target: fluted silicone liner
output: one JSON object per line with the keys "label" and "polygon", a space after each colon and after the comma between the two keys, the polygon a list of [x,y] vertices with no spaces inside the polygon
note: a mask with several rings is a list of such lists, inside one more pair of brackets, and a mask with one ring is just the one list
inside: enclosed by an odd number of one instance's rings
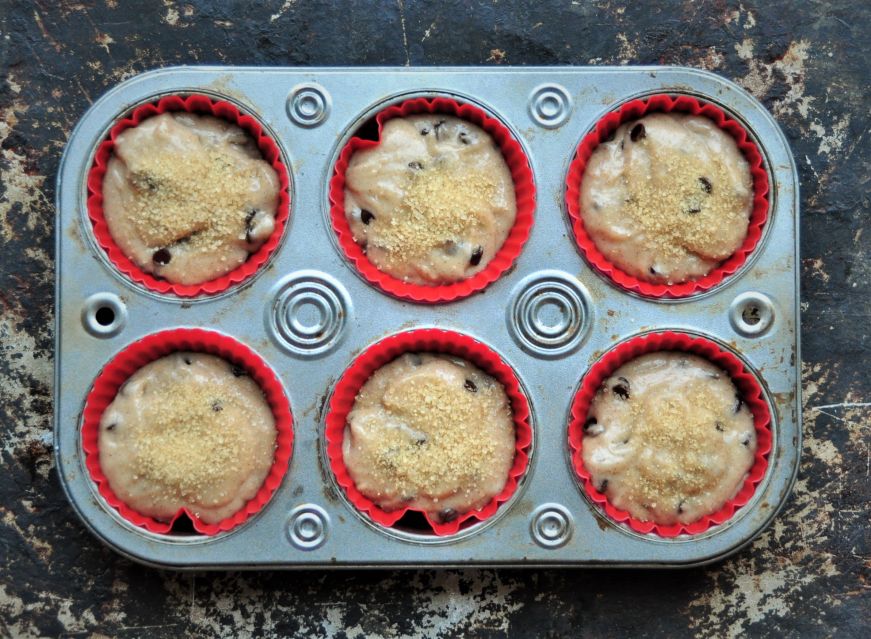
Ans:
{"label": "fluted silicone liner", "polygon": [[[280,242],[289,216],[289,175],[276,142],[268,136],[259,122],[250,115],[243,115],[235,105],[199,94],[185,95],[172,95],[139,106],[112,127],[107,138],[99,146],[87,178],[88,197],[87,202],[88,215],[92,223],[95,239],[115,268],[131,280],[154,292],[186,298],[220,293],[252,276],[269,258]],[[112,237],[104,216],[102,188],[108,163],[113,154],[116,139],[123,131],[137,126],[147,118],[167,112],[180,111],[213,116],[235,124],[248,133],[256,143],[263,157],[277,173],[280,185],[278,205],[275,214],[275,227],[271,236],[237,268],[217,278],[198,284],[175,284],[144,271],[125,255]]]}
{"label": "fluted silicone liner", "polygon": [[[685,333],[668,331],[646,334],[621,343],[604,354],[585,375],[572,403],[568,434],[572,464],[589,499],[600,506],[611,520],[623,523],[639,533],[652,533],[665,538],[699,534],[730,519],[737,510],[748,503],[766,472],[772,444],[771,419],[769,408],[757,379],[737,357],[710,340]],[[590,473],[584,468],[582,451],[584,434],[583,427],[588,417],[592,400],[603,382],[620,366],[644,354],[658,351],[683,351],[703,357],[727,372],[753,416],[757,440],[757,446],[752,467],[736,495],[716,512],[689,524],[662,525],[634,518],[626,511],[616,508],[593,484]]]}
{"label": "fluted silicone liner", "polygon": [[[183,514],[190,518],[196,531],[205,535],[214,535],[231,529],[243,523],[267,503],[280,484],[287,470],[292,453],[293,437],[293,424],[290,406],[281,382],[272,370],[253,350],[227,335],[203,329],[179,328],[151,334],[129,345],[110,360],[96,378],[86,400],[82,418],[82,446],[89,475],[96,484],[100,495],[129,522],[155,533],[169,533],[175,521]],[[277,435],[273,465],[258,492],[244,507],[233,515],[215,524],[203,523],[194,513],[185,508],[180,509],[169,523],[139,513],[128,506],[113,492],[100,466],[99,453],[99,423],[104,412],[114,399],[120,387],[138,370],[147,364],[171,353],[180,351],[201,352],[218,356],[235,365],[242,367],[261,388],[274,416]]]}
{"label": "fluted silicone liner", "polygon": [[367,281],[393,296],[421,303],[439,303],[463,298],[482,290],[495,281],[514,264],[528,238],[532,226],[535,206],[535,185],[529,162],[521,146],[505,125],[476,106],[445,97],[421,98],[409,99],[381,110],[376,117],[379,140],[385,122],[391,118],[422,114],[441,114],[454,116],[479,126],[496,141],[509,168],[514,185],[516,204],[516,220],[504,243],[486,267],[471,277],[450,284],[434,285],[419,285],[406,282],[380,270],[370,261],[362,247],[354,241],[353,235],[345,214],[345,174],[352,156],[358,151],[375,147],[381,142],[352,137],[340,152],[329,186],[330,218],[341,249],[347,258]]}
{"label": "fluted silicone liner", "polygon": [[[577,245],[590,265],[624,289],[652,298],[683,298],[711,289],[738,271],[758,245],[768,217],[769,205],[769,180],[762,155],[743,126],[715,105],[689,96],[657,94],[649,97],[630,101],[604,116],[579,144],[568,171],[566,183],[566,204]],[[750,166],[754,195],[746,238],[738,250],[703,277],[674,285],[648,282],[627,273],[609,261],[596,245],[585,229],[580,204],[581,185],[588,160],[597,146],[608,138],[623,124],[654,112],[669,113],[673,112],[706,117],[733,138]]]}
{"label": "fluted silicone liner", "polygon": [[391,527],[411,509],[406,508],[390,511],[383,510],[357,489],[344,463],[342,448],[348,415],[360,389],[376,370],[405,353],[445,353],[467,360],[501,383],[510,402],[515,428],[515,458],[503,490],[481,509],[464,512],[451,522],[441,523],[435,522],[424,512],[424,517],[436,536],[455,535],[467,521],[474,520],[483,521],[493,516],[501,504],[510,499],[526,471],[532,440],[529,405],[513,370],[488,346],[464,334],[438,329],[417,329],[389,336],[369,347],[347,368],[335,386],[326,420],[325,434],[330,467],[337,481],[354,507],[382,526]]}

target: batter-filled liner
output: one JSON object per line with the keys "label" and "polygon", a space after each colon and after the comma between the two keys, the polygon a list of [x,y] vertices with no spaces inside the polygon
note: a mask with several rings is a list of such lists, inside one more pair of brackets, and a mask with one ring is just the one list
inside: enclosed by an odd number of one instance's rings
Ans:
{"label": "batter-filled liner", "polygon": [[[235,105],[199,94],[184,96],[172,95],[139,106],[110,129],[107,139],[98,146],[93,163],[87,177],[88,198],[87,209],[97,244],[102,248],[111,264],[129,279],[151,291],[185,298],[218,294],[254,275],[268,260],[280,243],[288,219],[290,206],[289,191],[290,178],[277,143],[269,137],[261,124],[253,116],[242,114]],[[146,119],[159,114],[180,111],[212,116],[225,120],[239,127],[253,138],[263,157],[277,173],[279,181],[279,197],[274,219],[275,227],[270,237],[238,267],[220,277],[198,284],[175,284],[144,271],[125,255],[110,234],[103,210],[103,181],[116,139],[123,131],[136,126]]]}
{"label": "batter-filled liner", "polygon": [[[97,377],[87,397],[82,417],[82,447],[84,451],[86,467],[100,494],[124,519],[151,532],[164,534],[178,530],[184,533],[186,517],[196,532],[205,535],[213,535],[230,530],[243,523],[264,507],[280,484],[287,470],[292,452],[293,430],[291,410],[281,382],[269,366],[252,350],[238,341],[220,333],[199,329],[173,329],[149,335],[129,345],[109,361]],[[181,351],[201,352],[215,355],[244,370],[261,388],[274,416],[277,433],[276,448],[272,466],[256,495],[234,514],[214,524],[207,524],[186,509],[180,509],[171,521],[160,521],[140,513],[127,506],[112,490],[100,466],[98,441],[100,421],[104,411],[114,399],[119,389],[130,376],[145,365],[171,353]]]}
{"label": "batter-filled liner", "polygon": [[[572,465],[589,499],[601,507],[610,518],[617,522],[624,523],[638,533],[652,533],[668,539],[684,534],[699,534],[730,519],[736,511],[749,502],[768,469],[768,457],[772,447],[771,415],[761,387],[755,377],[736,356],[707,339],[677,332],[658,332],[634,338],[620,344],[603,355],[590,369],[584,377],[572,403],[568,434]],[[651,521],[641,521],[612,505],[593,483],[589,471],[584,467],[582,451],[583,447],[584,425],[587,420],[593,398],[603,382],[622,365],[641,355],[659,351],[673,351],[693,353],[710,361],[728,374],[753,416],[757,442],[753,465],[735,496],[726,502],[721,509],[690,524],[659,525]]]}
{"label": "batter-filled liner", "polygon": [[[490,518],[515,492],[527,468],[532,442],[532,434],[528,402],[512,369],[489,347],[463,334],[437,329],[418,329],[390,336],[369,347],[348,367],[337,383],[332,396],[326,420],[325,434],[329,464],[337,482],[353,506],[376,523],[389,528],[406,527],[422,529],[426,533],[442,536],[453,535],[473,524]],[[377,369],[405,353],[440,353],[449,354],[468,361],[501,383],[509,399],[515,430],[515,456],[507,481],[501,493],[480,509],[465,512],[448,522],[440,523],[432,520],[427,514],[405,508],[386,512],[357,489],[344,463],[342,448],[348,414],[353,406],[359,390]]]}
{"label": "batter-filled liner", "polygon": [[[477,106],[445,97],[430,98],[412,98],[383,109],[374,118],[377,134],[373,135],[370,124],[363,125],[341,150],[330,181],[330,218],[342,252],[367,281],[393,296],[420,303],[440,303],[462,298],[482,290],[495,281],[513,265],[530,233],[535,205],[535,187],[529,162],[521,146],[504,125]],[[367,257],[363,248],[355,241],[345,214],[345,175],[351,158],[356,151],[377,147],[384,122],[392,118],[409,116],[419,114],[441,114],[453,116],[475,124],[491,136],[499,147],[510,171],[515,190],[516,218],[506,240],[486,267],[468,278],[450,284],[430,285],[412,284],[379,270]]]}
{"label": "batter-filled liner", "polygon": [[[566,180],[566,205],[577,245],[591,266],[624,289],[649,297],[660,298],[683,298],[711,289],[739,270],[759,244],[767,220],[769,208],[769,180],[761,153],[743,126],[715,105],[686,95],[674,96],[658,94],[646,98],[629,101],[599,120],[594,129],[583,138],[570,165]],[[581,184],[588,161],[597,146],[608,139],[622,124],[642,118],[646,113],[682,113],[706,117],[733,138],[750,167],[753,191],[753,202],[746,237],[738,250],[705,275],[699,278],[676,284],[655,283],[642,280],[621,270],[607,259],[593,241],[585,229],[580,204]]]}

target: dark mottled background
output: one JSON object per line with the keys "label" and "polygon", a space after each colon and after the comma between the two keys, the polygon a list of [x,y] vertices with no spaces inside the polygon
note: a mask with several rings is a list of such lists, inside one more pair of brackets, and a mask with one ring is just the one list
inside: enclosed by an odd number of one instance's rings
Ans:
{"label": "dark mottled background", "polygon": [[[12,636],[247,636],[308,635],[414,637],[479,636],[616,637],[642,635],[699,636],[860,637],[871,623],[869,496],[871,385],[868,375],[871,272],[869,181],[868,64],[871,15],[868,2],[525,2],[314,2],[233,2],[0,0],[0,505],[0,634]],[[172,573],[137,566],[101,546],[78,521],[62,493],[53,466],[51,428],[54,178],[67,135],[93,99],[116,83],[148,68],[191,63],[274,65],[591,64],[681,64],[710,69],[738,82],[765,103],[784,129],[795,152],[802,188],[802,264],[804,451],[796,489],[782,516],[748,549],[719,565],[686,571],[470,570],[398,572]]]}

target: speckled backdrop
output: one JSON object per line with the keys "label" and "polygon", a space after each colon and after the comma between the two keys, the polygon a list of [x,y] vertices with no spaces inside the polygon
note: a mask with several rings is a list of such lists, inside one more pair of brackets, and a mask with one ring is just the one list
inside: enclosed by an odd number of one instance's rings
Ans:
{"label": "speckled backdrop", "polygon": [[[859,637],[871,626],[871,540],[869,534],[871,391],[868,364],[871,354],[871,242],[869,190],[868,66],[871,13],[868,2],[672,2],[650,9],[647,2],[450,2],[284,1],[264,9],[228,1],[0,1],[0,468],[0,634],[11,636],[388,636],[568,636],[615,637],[643,635],[698,636]],[[738,82],[765,103],[786,132],[796,156],[802,188],[802,264],[804,451],[795,493],[773,527],[740,555],[711,567],[681,571],[465,570],[392,572],[174,573],[140,567],[104,548],[82,526],[67,503],[57,479],[52,455],[53,247],[55,173],[67,136],[90,102],[116,83],[145,69],[184,63],[295,65],[391,64],[683,64],[712,70]]]}

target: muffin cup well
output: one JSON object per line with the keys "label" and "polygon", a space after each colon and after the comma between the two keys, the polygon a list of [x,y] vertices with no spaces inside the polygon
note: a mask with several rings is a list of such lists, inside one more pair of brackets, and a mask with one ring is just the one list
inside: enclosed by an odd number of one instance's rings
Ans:
{"label": "muffin cup well", "polygon": [[[114,267],[132,281],[156,293],[169,294],[184,298],[218,294],[252,276],[269,259],[281,240],[289,215],[290,200],[289,191],[290,178],[277,143],[269,137],[260,123],[250,115],[243,115],[235,105],[200,94],[182,96],[171,95],[137,107],[110,129],[108,136],[97,148],[93,164],[87,176],[87,208],[96,241]],[[275,227],[271,236],[237,268],[215,279],[194,285],[175,284],[144,271],[125,254],[112,237],[104,215],[102,188],[109,160],[112,156],[116,138],[125,130],[136,127],[147,118],[164,113],[180,111],[213,116],[227,121],[238,126],[251,136],[256,143],[265,161],[269,162],[278,175],[280,185],[278,205],[275,214]]]}
{"label": "muffin cup well", "polygon": [[385,122],[391,118],[422,114],[442,114],[454,116],[479,126],[495,139],[510,170],[515,189],[516,209],[516,220],[504,243],[484,269],[469,278],[452,283],[431,286],[411,284],[378,269],[367,257],[362,247],[355,242],[345,212],[345,174],[352,156],[358,151],[375,147],[380,141],[352,137],[340,152],[329,185],[330,219],[342,252],[366,280],[388,294],[419,303],[433,303],[446,302],[466,297],[485,288],[496,280],[511,267],[519,255],[530,233],[535,205],[535,187],[530,163],[521,146],[506,126],[477,106],[445,97],[426,98],[421,97],[409,99],[381,110],[375,117],[379,139]]}
{"label": "muffin cup well", "polygon": [[408,351],[450,354],[465,359],[493,377],[502,384],[510,402],[515,426],[515,457],[503,490],[484,507],[463,513],[451,522],[439,523],[432,520],[426,513],[421,513],[436,536],[455,535],[470,520],[484,521],[495,514],[499,506],[511,498],[527,469],[532,442],[529,404],[512,369],[490,348],[467,335],[439,329],[417,329],[389,336],[369,347],[347,368],[335,386],[330,402],[325,427],[326,450],[331,470],[352,505],[375,522],[386,527],[392,527],[407,513],[415,509],[405,508],[392,511],[384,511],[370,499],[358,491],[345,465],[342,448],[348,415],[361,388],[376,370]]}
{"label": "muffin cup well", "polygon": [[[254,351],[232,338],[217,332],[200,329],[179,328],[151,334],[129,345],[109,361],[97,377],[87,397],[83,411],[81,434],[86,466],[102,497],[126,520],[151,532],[165,534],[171,532],[174,522],[183,514],[187,515],[196,531],[204,535],[214,535],[237,527],[262,508],[269,500],[280,484],[288,468],[293,442],[293,422],[289,403],[281,383],[272,370]],[[127,506],[113,491],[100,466],[99,453],[99,423],[104,412],[114,399],[120,387],[138,370],[147,364],[169,354],[181,351],[201,352],[218,356],[235,365],[242,367],[260,387],[274,415],[277,434],[273,465],[256,495],[241,510],[214,525],[203,522],[187,508],[181,508],[170,522],[160,521],[140,513]]]}
{"label": "muffin cup well", "polygon": [[[760,241],[769,211],[769,180],[761,153],[743,126],[715,105],[684,95],[675,96],[659,94],[630,101],[604,116],[582,140],[569,167],[566,182],[566,204],[576,242],[582,253],[591,265],[622,288],[647,297],[660,298],[683,298],[706,291],[716,286],[741,268]],[[597,146],[604,141],[623,124],[654,112],[665,113],[679,113],[706,117],[733,138],[750,166],[754,194],[747,235],[743,243],[732,255],[703,277],[674,285],[648,282],[625,272],[609,261],[596,245],[585,229],[580,204],[581,185],[588,160]]]}
{"label": "muffin cup well", "polygon": [[[605,353],[590,369],[584,377],[572,403],[568,434],[572,465],[589,499],[600,506],[612,520],[625,524],[638,533],[652,533],[665,538],[672,538],[682,534],[692,535],[699,534],[730,519],[737,510],[749,502],[768,468],[768,456],[772,448],[771,415],[761,387],[752,373],[747,370],[741,360],[712,341],[705,338],[677,332],[659,332],[636,337],[620,344]],[[757,441],[754,462],[737,494],[718,511],[689,524],[662,525],[634,518],[626,511],[616,508],[593,484],[590,473],[584,468],[582,451],[584,426],[594,397],[604,380],[622,365],[641,355],[659,351],[683,351],[703,357],[727,372],[753,415]]]}

